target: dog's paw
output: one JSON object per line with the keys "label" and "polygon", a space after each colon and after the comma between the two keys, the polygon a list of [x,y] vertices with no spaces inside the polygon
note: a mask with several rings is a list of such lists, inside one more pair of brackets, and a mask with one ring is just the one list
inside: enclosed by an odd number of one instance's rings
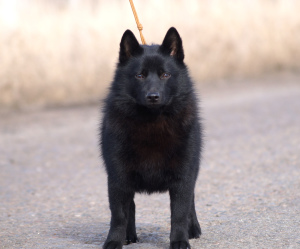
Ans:
{"label": "dog's paw", "polygon": [[174,242],[171,242],[170,249],[191,249],[190,244],[186,241],[178,241]]}
{"label": "dog's paw", "polygon": [[188,233],[189,233],[189,239],[199,238],[201,234],[201,229],[199,225],[200,224],[192,224],[194,225],[190,225]]}
{"label": "dog's paw", "polygon": [[122,249],[122,242],[120,241],[107,241],[109,242],[105,242],[104,246],[103,244],[103,249]]}
{"label": "dog's paw", "polygon": [[134,235],[130,235],[126,236],[125,246],[126,245],[133,243],[137,243],[138,241],[137,235],[136,234]]}

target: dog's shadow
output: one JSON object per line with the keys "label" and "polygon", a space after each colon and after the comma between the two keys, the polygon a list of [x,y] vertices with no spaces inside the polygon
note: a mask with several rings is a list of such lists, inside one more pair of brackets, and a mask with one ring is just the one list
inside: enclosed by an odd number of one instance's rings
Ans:
{"label": "dog's shadow", "polygon": [[[109,229],[109,223],[96,223],[79,223],[67,224],[63,227],[59,228],[56,232],[56,236],[60,238],[65,238],[73,240],[85,245],[84,247],[88,248],[87,244],[93,245],[93,249],[97,244],[97,248],[102,248],[108,233]],[[124,249],[146,248],[169,249],[169,230],[166,228],[155,226],[150,224],[138,223],[136,228],[139,241],[140,242],[123,246]]]}

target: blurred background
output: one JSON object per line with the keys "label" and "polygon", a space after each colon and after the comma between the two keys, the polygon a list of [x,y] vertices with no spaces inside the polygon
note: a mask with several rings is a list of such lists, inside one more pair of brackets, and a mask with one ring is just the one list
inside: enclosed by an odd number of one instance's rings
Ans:
{"label": "blurred background", "polygon": [[[125,29],[131,29],[140,41],[139,35],[129,2],[125,0],[0,0],[0,108],[16,108],[58,106],[95,103],[104,96],[111,81],[117,60],[120,39]],[[143,33],[148,44],[161,43],[169,27],[175,26],[182,37],[188,66],[195,82],[200,85],[223,79],[250,78],[280,72],[300,72],[300,1],[295,0],[149,0],[135,0],[134,3],[144,29]]]}

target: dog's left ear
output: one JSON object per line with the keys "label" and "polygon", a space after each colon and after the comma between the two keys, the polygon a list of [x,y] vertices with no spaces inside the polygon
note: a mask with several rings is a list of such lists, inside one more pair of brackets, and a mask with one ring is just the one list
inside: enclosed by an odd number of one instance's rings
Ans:
{"label": "dog's left ear", "polygon": [[163,54],[167,54],[174,57],[177,61],[182,62],[183,62],[184,57],[184,53],[182,43],[181,37],[180,36],[176,29],[173,27],[171,27],[168,31],[165,37],[161,46],[160,45],[160,50]]}

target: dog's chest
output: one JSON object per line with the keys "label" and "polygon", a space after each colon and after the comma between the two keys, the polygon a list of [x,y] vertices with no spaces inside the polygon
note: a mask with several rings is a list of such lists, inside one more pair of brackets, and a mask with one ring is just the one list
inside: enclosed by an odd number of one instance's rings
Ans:
{"label": "dog's chest", "polygon": [[131,137],[132,151],[135,159],[141,167],[151,168],[164,167],[171,167],[175,165],[170,165],[172,162],[174,157],[176,157],[175,152],[179,148],[183,141],[182,132],[178,124],[172,124],[170,120],[165,119],[161,118],[154,122],[144,123],[143,125],[139,125],[135,127],[134,135]]}

